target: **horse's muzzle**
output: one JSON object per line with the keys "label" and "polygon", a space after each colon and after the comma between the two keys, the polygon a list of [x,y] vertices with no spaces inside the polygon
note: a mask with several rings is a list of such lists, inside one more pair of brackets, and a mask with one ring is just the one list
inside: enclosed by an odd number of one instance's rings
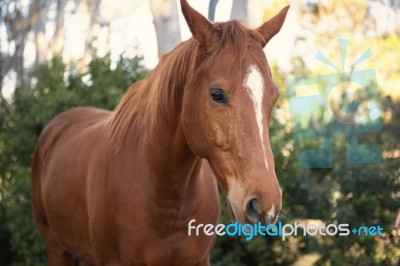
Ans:
{"label": "horse's muzzle", "polygon": [[275,212],[275,205],[272,205],[271,209],[266,213],[262,211],[260,207],[259,200],[256,198],[251,198],[246,205],[245,212],[245,217],[246,221],[252,224],[257,224],[255,223],[261,222],[261,224],[266,226],[270,224],[275,223],[277,215]]}

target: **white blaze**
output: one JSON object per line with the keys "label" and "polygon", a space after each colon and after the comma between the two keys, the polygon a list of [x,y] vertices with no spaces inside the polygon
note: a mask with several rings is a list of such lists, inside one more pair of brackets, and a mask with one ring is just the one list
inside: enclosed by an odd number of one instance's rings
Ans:
{"label": "white blaze", "polygon": [[268,216],[271,220],[275,215],[275,208],[274,203],[271,208],[267,213]]}
{"label": "white blaze", "polygon": [[263,154],[266,167],[268,169],[263,138],[263,119],[262,106],[264,91],[264,81],[262,76],[256,65],[250,65],[249,69],[245,78],[244,83],[245,87],[247,87],[247,91],[252,99],[255,112],[256,118],[257,123],[261,140],[263,150]]}

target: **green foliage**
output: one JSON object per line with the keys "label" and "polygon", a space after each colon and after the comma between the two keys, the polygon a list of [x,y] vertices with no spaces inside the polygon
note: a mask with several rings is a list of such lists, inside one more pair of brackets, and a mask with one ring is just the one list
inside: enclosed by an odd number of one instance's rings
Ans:
{"label": "green foliage", "polygon": [[74,66],[67,68],[60,58],[55,58],[49,63],[36,67],[31,73],[32,86],[24,86],[17,88],[11,103],[5,102],[0,103],[0,210],[0,265],[44,265],[46,260],[44,246],[33,220],[31,207],[30,162],[37,138],[47,122],[59,113],[73,107],[88,105],[109,109],[113,109],[127,88],[134,82],[145,77],[146,71],[140,64],[141,58],[126,59],[121,57],[113,68],[110,59],[107,55],[106,57],[93,59],[84,73],[79,73]]}
{"label": "green foliage", "polygon": [[1,218],[5,218],[4,225],[5,229],[9,234],[9,244],[13,256],[12,265],[42,265],[45,260],[45,256],[44,247],[31,215],[31,196],[30,167],[21,167],[16,169],[4,190],[4,202],[6,202],[6,210],[5,215]]}

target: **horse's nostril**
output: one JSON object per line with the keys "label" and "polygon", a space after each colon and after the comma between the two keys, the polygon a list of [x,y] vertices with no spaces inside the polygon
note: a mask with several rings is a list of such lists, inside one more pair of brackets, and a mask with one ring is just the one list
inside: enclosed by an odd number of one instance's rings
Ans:
{"label": "horse's nostril", "polygon": [[254,198],[247,203],[246,210],[246,216],[251,222],[256,223],[258,222],[260,212],[258,200]]}

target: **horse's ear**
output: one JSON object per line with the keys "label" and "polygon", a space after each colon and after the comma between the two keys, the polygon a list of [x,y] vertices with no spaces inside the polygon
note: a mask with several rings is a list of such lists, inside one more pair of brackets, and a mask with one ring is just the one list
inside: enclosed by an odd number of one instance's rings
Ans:
{"label": "horse's ear", "polygon": [[260,33],[264,40],[264,42],[263,46],[265,46],[273,36],[277,34],[280,30],[285,20],[288,11],[290,6],[289,5],[284,8],[276,15],[272,18],[267,21],[262,25],[258,28],[255,30]]}
{"label": "horse's ear", "polygon": [[201,44],[205,42],[215,29],[214,28],[212,24],[203,16],[189,5],[186,0],[180,0],[182,12],[188,25],[188,26],[194,38]]}

